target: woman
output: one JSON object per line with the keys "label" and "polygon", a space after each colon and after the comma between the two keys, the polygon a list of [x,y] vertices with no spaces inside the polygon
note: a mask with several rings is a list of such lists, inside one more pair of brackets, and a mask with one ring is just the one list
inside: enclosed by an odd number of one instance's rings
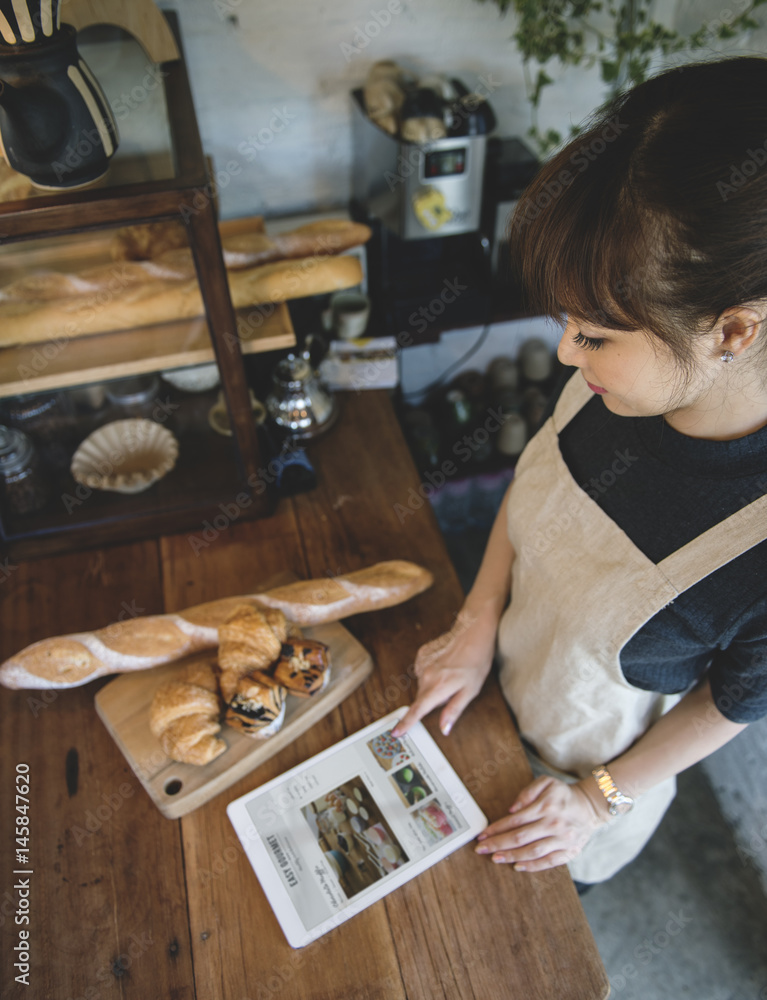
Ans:
{"label": "woman", "polygon": [[480,570],[452,632],[421,649],[416,660],[419,693],[395,735],[439,705],[445,734],[480,689],[497,650],[502,688],[518,723],[536,778],[480,837],[477,851],[521,871],[538,871],[567,862],[576,881],[589,884],[609,878],[643,848],[674,796],[676,774],[719,748],[767,711],[767,116],[767,60],[746,58],[684,67],[658,76],[623,96],[544,167],[517,207],[511,227],[512,247],[533,309],[565,320],[558,358],[576,369],[556,402],[553,413],[525,450],[490,537]]}

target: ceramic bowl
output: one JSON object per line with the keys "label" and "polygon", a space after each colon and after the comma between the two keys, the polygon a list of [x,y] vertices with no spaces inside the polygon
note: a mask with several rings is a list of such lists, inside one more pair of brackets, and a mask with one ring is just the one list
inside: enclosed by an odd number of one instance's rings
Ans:
{"label": "ceramic bowl", "polygon": [[71,461],[71,473],[77,482],[90,488],[133,494],[147,489],[174,467],[178,454],[178,441],[171,432],[156,422],[144,419],[126,419],[112,422],[97,429],[80,444]]}
{"label": "ceramic bowl", "polygon": [[217,386],[221,380],[219,370],[215,362],[174,369],[161,372],[162,378],[177,389],[188,392],[204,392]]}

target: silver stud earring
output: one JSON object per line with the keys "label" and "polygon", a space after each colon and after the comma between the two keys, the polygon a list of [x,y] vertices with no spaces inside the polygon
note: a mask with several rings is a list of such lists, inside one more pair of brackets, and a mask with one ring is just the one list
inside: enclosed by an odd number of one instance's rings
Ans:
{"label": "silver stud earring", "polygon": [[722,362],[727,363],[734,361],[734,355],[732,351],[727,350],[722,353],[720,359]]}

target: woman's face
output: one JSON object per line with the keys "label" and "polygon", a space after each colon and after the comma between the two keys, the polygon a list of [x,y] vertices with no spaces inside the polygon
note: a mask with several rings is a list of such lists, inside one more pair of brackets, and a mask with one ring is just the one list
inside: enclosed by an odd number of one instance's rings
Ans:
{"label": "woman's face", "polygon": [[688,383],[680,370],[679,363],[665,343],[642,331],[620,331],[603,328],[580,320],[569,319],[558,347],[557,355],[563,364],[577,367],[591,389],[602,396],[607,409],[620,416],[649,416],[669,413],[693,404],[700,396],[706,382],[703,371],[698,370],[698,375]]}

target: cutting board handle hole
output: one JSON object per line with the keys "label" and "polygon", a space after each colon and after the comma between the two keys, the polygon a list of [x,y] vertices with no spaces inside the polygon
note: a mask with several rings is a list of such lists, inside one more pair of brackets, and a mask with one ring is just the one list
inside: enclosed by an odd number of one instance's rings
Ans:
{"label": "cutting board handle hole", "polygon": [[176,795],[183,788],[183,782],[177,779],[172,779],[165,784],[164,790],[167,795]]}

